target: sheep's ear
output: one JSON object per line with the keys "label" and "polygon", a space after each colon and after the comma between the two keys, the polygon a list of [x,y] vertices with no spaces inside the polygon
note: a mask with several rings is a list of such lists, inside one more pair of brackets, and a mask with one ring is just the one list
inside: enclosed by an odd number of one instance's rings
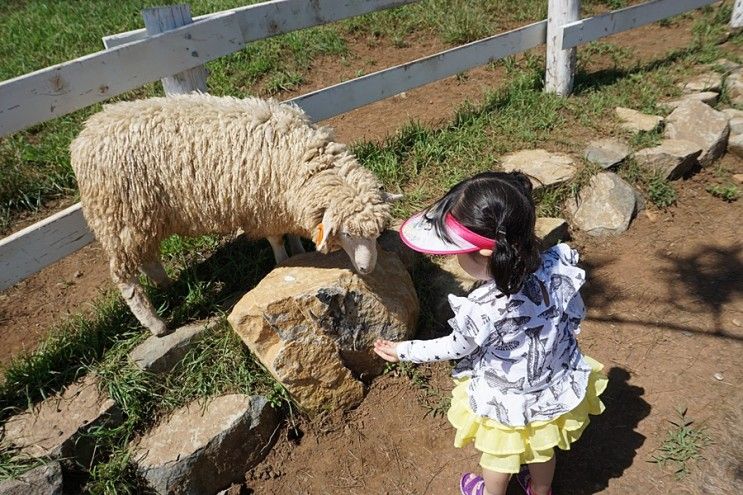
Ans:
{"label": "sheep's ear", "polygon": [[384,201],[388,203],[396,202],[401,200],[405,197],[404,196],[403,194],[393,194],[385,192],[382,193]]}
{"label": "sheep's ear", "polygon": [[313,234],[313,241],[315,244],[317,250],[326,254],[329,252],[328,239],[334,229],[329,212],[326,210],[323,216],[322,223],[318,224]]}

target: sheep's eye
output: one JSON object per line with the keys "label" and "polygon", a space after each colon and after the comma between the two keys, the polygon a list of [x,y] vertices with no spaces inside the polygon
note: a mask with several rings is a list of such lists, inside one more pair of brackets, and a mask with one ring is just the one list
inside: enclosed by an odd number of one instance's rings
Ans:
{"label": "sheep's eye", "polygon": [[349,233],[345,232],[343,232],[342,231],[341,236],[345,238],[349,238],[351,237]]}

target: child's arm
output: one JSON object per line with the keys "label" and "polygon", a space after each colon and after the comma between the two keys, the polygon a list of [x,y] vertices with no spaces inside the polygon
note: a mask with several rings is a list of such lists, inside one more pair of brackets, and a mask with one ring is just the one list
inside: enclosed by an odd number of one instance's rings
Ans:
{"label": "child's arm", "polygon": [[473,338],[465,336],[455,330],[447,336],[430,340],[416,340],[396,342],[380,339],[375,342],[374,351],[381,357],[389,362],[410,361],[418,363],[425,362],[458,359],[470,354],[478,347]]}

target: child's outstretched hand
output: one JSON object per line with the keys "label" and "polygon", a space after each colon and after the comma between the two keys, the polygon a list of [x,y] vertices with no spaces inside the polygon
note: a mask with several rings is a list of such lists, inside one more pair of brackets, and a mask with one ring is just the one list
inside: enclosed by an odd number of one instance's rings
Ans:
{"label": "child's outstretched hand", "polygon": [[389,362],[399,362],[399,358],[396,349],[396,344],[398,343],[382,339],[377,339],[374,344],[374,352],[385,360]]}

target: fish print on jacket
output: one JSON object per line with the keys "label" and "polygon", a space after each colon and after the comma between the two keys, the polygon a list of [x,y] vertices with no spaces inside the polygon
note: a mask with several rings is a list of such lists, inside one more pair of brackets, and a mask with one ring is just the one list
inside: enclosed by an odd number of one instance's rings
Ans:
{"label": "fish print on jacket", "polygon": [[525,379],[523,377],[515,382],[511,382],[501,377],[493,370],[486,369],[484,373],[485,380],[488,384],[504,393],[508,392],[510,390],[522,390]]}
{"label": "fish print on jacket", "polygon": [[491,399],[493,400],[487,402],[488,405],[492,406],[496,416],[497,421],[505,425],[509,424],[508,410],[504,405],[495,399]]}
{"label": "fish print on jacket", "polygon": [[572,298],[576,291],[576,289],[569,277],[559,274],[553,274],[550,278],[551,285],[553,290],[557,292],[561,295],[563,301],[568,301]]}
{"label": "fish print on jacket", "polygon": [[527,353],[527,381],[531,386],[538,381],[542,374],[545,358],[546,350],[543,342],[539,337],[544,325],[535,327],[524,330],[529,341],[529,345]]}
{"label": "fish print on jacket", "polygon": [[541,289],[540,284],[538,280],[535,276],[529,276],[525,281],[523,286],[522,291],[533,304],[538,305],[543,302],[543,298]]}
{"label": "fish print on jacket", "polygon": [[560,315],[560,311],[556,305],[553,305],[538,315],[539,318],[552,319]]}
{"label": "fish print on jacket", "polygon": [[512,311],[516,309],[526,302],[525,301],[520,299],[511,299],[505,306],[504,308],[499,308],[498,311],[501,315]]}

